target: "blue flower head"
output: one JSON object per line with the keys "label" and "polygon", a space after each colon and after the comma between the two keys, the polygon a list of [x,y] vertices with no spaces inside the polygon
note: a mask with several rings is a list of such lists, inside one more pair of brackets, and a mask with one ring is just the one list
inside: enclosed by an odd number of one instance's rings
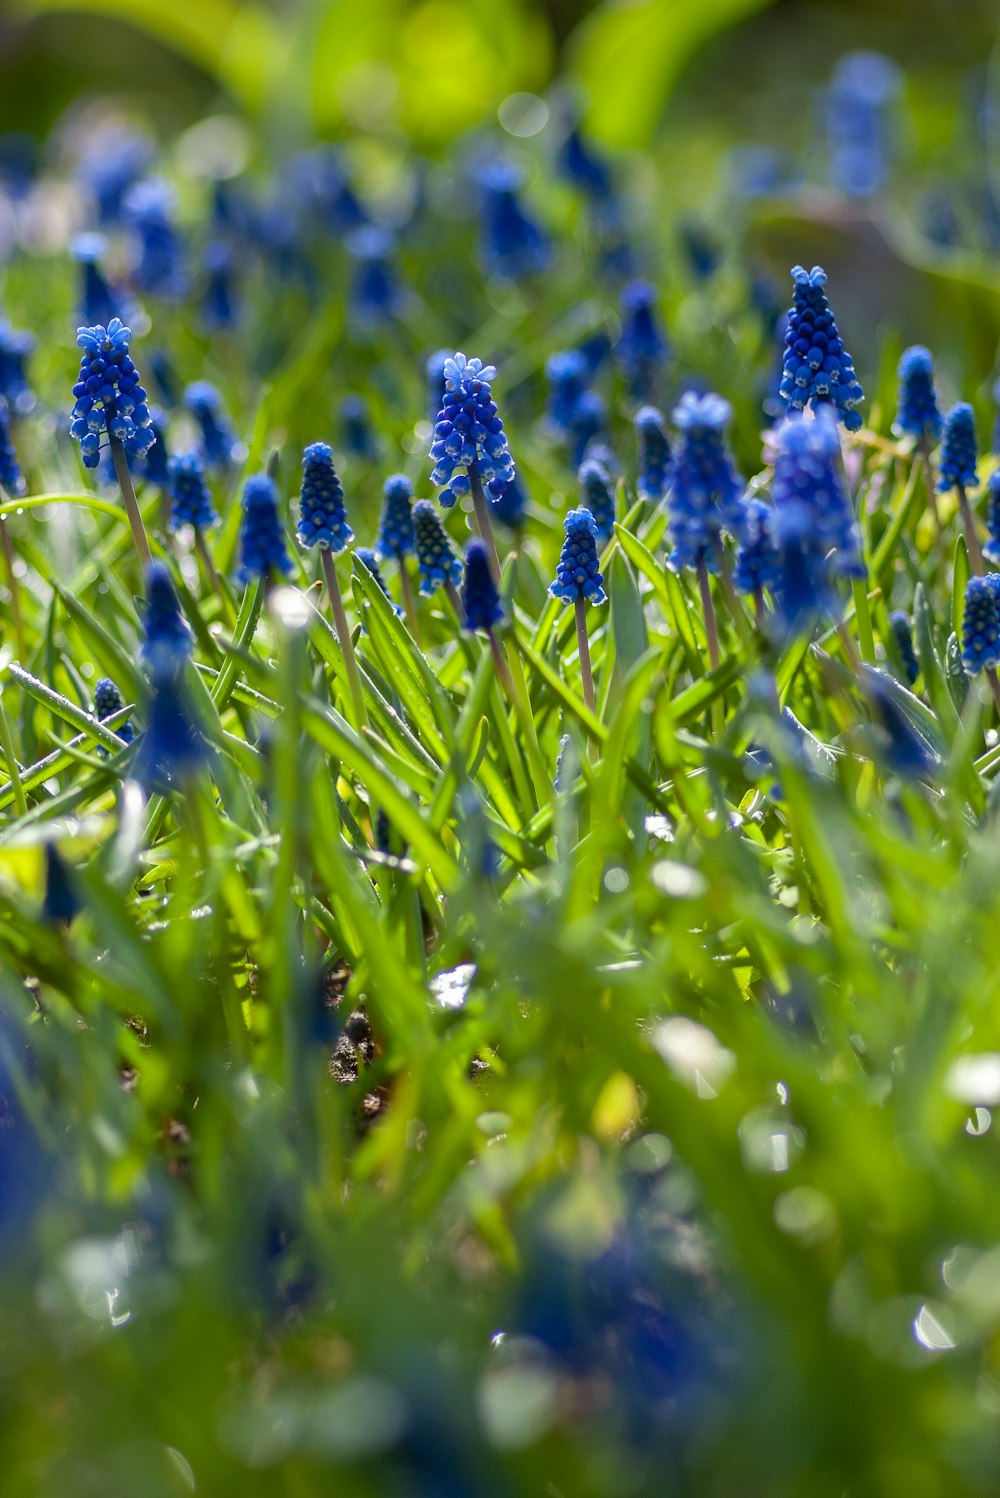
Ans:
{"label": "blue flower head", "polygon": [[937,443],[942,427],[942,418],[935,389],[933,360],[929,351],[921,346],[914,346],[905,350],[899,362],[899,392],[895,429],[901,434],[914,437],[918,443],[924,443],[929,447]]}
{"label": "blue flower head", "polygon": [[296,204],[305,210],[317,227],[336,236],[341,236],[364,225],[367,219],[352,186],[340,155],[335,147],[325,144],[300,153],[289,163],[288,180]]}
{"label": "blue flower head", "polygon": [[128,126],[109,121],[87,134],[85,152],[78,165],[78,175],[81,187],[94,199],[100,223],[107,225],[117,224],[121,218],[123,202],[127,191],[147,172],[153,157],[153,147],[151,141]]}
{"label": "blue flower head", "polygon": [[429,355],[425,364],[425,373],[428,389],[428,405],[431,421],[435,420],[446,399],[445,366],[452,356],[448,349],[439,349]]}
{"label": "blue flower head", "polygon": [[469,471],[473,464],[482,483],[487,486],[497,479],[507,484],[514,475],[514,464],[508,447],[503,424],[491,395],[491,383],[496,373],[494,366],[486,366],[477,358],[469,359],[462,353],[456,353],[445,365],[446,398],[436,420],[430,454],[436,463],[430,480],[442,490],[438,500],[447,509],[459,498],[470,493]]}
{"label": "blue flower head", "polygon": [[340,404],[341,443],[345,453],[372,463],[377,457],[377,446],[368,404],[361,396],[351,394],[343,397]]}
{"label": "blue flower head", "polygon": [[974,675],[985,669],[995,669],[1000,663],[1000,613],[997,593],[993,585],[986,578],[973,576],[969,579],[965,587],[962,633],[962,664],[967,674]]}
{"label": "blue flower head", "polygon": [[719,533],[724,529],[738,535],[743,516],[741,501],[744,483],[735,468],[726,445],[726,431],[731,415],[731,406],[716,394],[700,395],[686,391],[672,415],[680,435],[674,451],[669,477],[668,504],[672,550],[668,565],[674,570],[704,564],[712,568]]}
{"label": "blue flower head", "polygon": [[899,91],[901,74],[897,64],[876,52],[856,52],[838,61],[827,96],[826,121],[830,161],[830,176],[833,186],[852,197],[869,197],[884,188],[889,162],[890,131],[889,108]]}
{"label": "blue flower head", "polygon": [[821,535],[816,513],[807,503],[791,498],[776,512],[775,533],[779,559],[774,589],[776,622],[781,630],[790,634],[807,634],[816,623],[832,616],[836,612],[837,600],[832,584],[824,541]]}
{"label": "blue flower head", "polygon": [[99,466],[102,435],[123,442],[136,457],[143,457],[155,441],[146,394],[129,351],[131,332],[117,317],[108,324],[79,329],[76,341],[83,351],[78,382],[73,386],[74,403],[70,433],[80,444],[84,465],[90,469]]}
{"label": "blue flower head", "polygon": [[787,419],[777,433],[778,451],[772,495],[779,516],[785,507],[803,505],[811,515],[818,542],[829,555],[830,565],[836,575],[862,578],[866,575],[859,530],[844,486],[839,434],[832,413],[820,407],[815,420]]}
{"label": "blue flower head", "polygon": [[442,523],[437,508],[430,500],[419,500],[413,507],[412,516],[420,580],[419,592],[428,597],[449,582],[457,587],[462,580],[462,564]]}
{"label": "blue flower head", "polygon": [[192,649],[192,631],[183,616],[178,599],[168,568],[163,562],[153,561],[146,570],[147,601],[143,623],[144,637],[140,653],[143,663],[153,676],[180,672]]}
{"label": "blue flower head", "polygon": [[945,418],[942,444],[939,459],[939,479],[936,487],[938,492],[946,493],[958,486],[965,488],[973,487],[978,483],[977,464],[978,453],[975,414],[972,406],[960,401],[952,407]]}
{"label": "blue flower head", "polygon": [[984,559],[995,565],[1000,565],[1000,470],[995,470],[988,479],[987,521],[988,538],[982,549]]}
{"label": "blue flower head", "polygon": [[659,324],[656,308],[656,292],[653,286],[643,281],[634,281],[625,287],[621,297],[622,325],[615,352],[629,391],[638,400],[649,401],[653,398],[655,386],[668,354],[668,344]]}
{"label": "blue flower head", "polygon": [[173,531],[190,524],[196,530],[205,530],[217,523],[218,519],[207,484],[205,465],[200,454],[195,451],[171,455],[167,466],[168,482],[172,504],[170,526]]}
{"label": "blue flower head", "polygon": [[6,400],[11,411],[20,414],[29,412],[34,406],[34,395],[28,383],[25,365],[27,359],[34,349],[36,341],[33,335],[27,332],[14,330],[6,320],[0,318],[0,397]]}
{"label": "blue flower head", "polygon": [[744,503],[742,524],[739,530],[739,544],[733,574],[734,584],[738,591],[751,596],[759,594],[765,590],[774,592],[777,586],[780,560],[775,535],[775,513],[771,505],[758,498],[750,498]]}
{"label": "blue flower head", "polygon": [[137,256],[132,273],[134,283],[140,290],[168,298],[179,298],[186,289],[183,242],[174,222],[175,202],[173,191],[161,178],[148,178],[136,183],[127,190],[122,203],[123,220],[132,231],[137,243]]}
{"label": "blue flower head", "polygon": [[580,598],[594,604],[603,604],[607,599],[599,566],[597,546],[597,529],[593,515],[589,509],[580,507],[569,511],[564,519],[564,538],[555,578],[549,589],[550,595],[567,603],[574,603]]}
{"label": "blue flower head", "polygon": [[354,550],[353,555],[365,568],[370,574],[397,614],[401,613],[399,606],[394,603],[388,586],[380,570],[378,554],[373,550],[365,547],[359,547]]}
{"label": "blue flower head", "polygon": [[607,435],[607,410],[605,402],[598,392],[586,389],[577,401],[573,414],[570,430],[571,462],[578,468],[594,444],[605,442]]}
{"label": "blue flower head", "polygon": [[518,531],[523,527],[528,496],[524,486],[522,472],[519,468],[515,470],[513,478],[499,488],[499,492],[494,492],[497,481],[490,485],[491,501],[491,514],[494,519],[511,530]]}
{"label": "blue flower head", "polygon": [[184,405],[194,418],[200,428],[201,442],[208,465],[224,470],[238,462],[242,454],[241,444],[225,410],[221,394],[215,386],[206,381],[197,381],[187,386],[183,398]]}
{"label": "blue flower head", "polygon": [[412,554],[415,548],[414,524],[412,512],[413,486],[404,473],[389,476],[384,485],[384,496],[376,548],[381,558],[394,557],[398,559]]}
{"label": "blue flower head", "polygon": [[147,790],[164,793],[198,771],[210,759],[210,748],[179,672],[154,672],[147,726],[140,742],[136,763],[136,775]]}
{"label": "blue flower head", "polygon": [[473,539],[468,544],[465,555],[462,599],[464,614],[464,628],[468,631],[482,630],[488,633],[504,621],[505,616],[498,591],[492,575],[487,548],[481,540]]}
{"label": "blue flower head", "polygon": [[547,361],[545,371],[548,383],[548,399],[546,413],[547,424],[557,437],[564,439],[572,435],[577,406],[588,385],[590,374],[585,355],[578,349],[555,352]]}
{"label": "blue flower head", "polygon": [[25,483],[13,444],[8,413],[5,402],[0,398],[0,487],[9,496],[14,498],[22,496],[26,491]]}
{"label": "blue flower head", "polygon": [[784,344],[783,371],[780,393],[789,414],[803,411],[809,406],[832,405],[848,431],[857,431],[861,425],[861,416],[856,408],[864,397],[852,360],[845,348],[825,292],[826,274],[819,266],[809,271],[796,265],[791,272],[794,284],[793,305],[789,312]]}
{"label": "blue flower head", "polygon": [[55,843],[47,842],[45,846],[45,889],[42,913],[44,919],[53,926],[69,926],[83,907],[77,888],[74,873]]}
{"label": "blue flower head", "polygon": [[558,153],[557,164],[561,175],[596,205],[605,205],[614,200],[614,186],[610,165],[583,137],[578,124],[574,122],[565,137]]}
{"label": "blue flower head", "polygon": [[919,674],[920,668],[914,646],[910,619],[904,611],[896,610],[889,613],[889,624],[907,685],[912,686]]}
{"label": "blue flower head", "polygon": [[939,759],[932,741],[918,729],[900,705],[892,677],[883,671],[863,664],[860,674],[860,684],[867,698],[873,721],[879,731],[875,743],[876,755],[890,772],[905,778],[921,778],[931,772]]}
{"label": "blue flower head", "polygon": [[239,581],[245,585],[255,578],[268,582],[274,573],[287,576],[295,569],[287,549],[279,507],[279,494],[274,482],[265,472],[249,476],[244,485],[240,529],[240,562]]}
{"label": "blue flower head", "polygon": [[[122,709],[125,704],[118,686],[111,678],[102,678],[95,684],[93,703],[94,716],[102,723]],[[134,740],[134,728],[129,720],[112,730],[126,745]]]}
{"label": "blue flower head", "polygon": [[302,459],[303,475],[300,494],[297,539],[303,547],[319,546],[338,554],[347,548],[353,538],[353,532],[348,522],[343,488],[334,466],[332,448],[326,443],[316,442],[305,448]]}
{"label": "blue flower head", "polygon": [[107,248],[107,241],[103,235],[96,233],[83,233],[75,236],[70,243],[70,253],[81,270],[80,313],[86,324],[107,326],[116,318],[128,318],[133,310],[125,293],[108,281],[99,263]]}
{"label": "blue flower head", "polygon": [[671,452],[663,413],[653,406],[644,406],[636,413],[635,422],[638,456],[637,492],[646,502],[659,503],[664,497],[667,490]]}
{"label": "blue flower head", "polygon": [[614,532],[615,508],[615,497],[613,484],[607,468],[596,459],[588,458],[581,465],[577,474],[581,503],[594,519],[596,535],[602,546],[610,540]]}
{"label": "blue flower head", "polygon": [[516,168],[506,162],[496,162],[479,170],[478,179],[482,194],[482,222],[481,251],[486,274],[509,280],[517,280],[544,271],[551,262],[552,254],[549,239],[539,224],[526,213],[519,196],[522,177]]}
{"label": "blue flower head", "polygon": [[206,246],[202,259],[204,282],[201,300],[201,316],[204,326],[212,332],[233,328],[238,322],[240,317],[240,302],[236,271],[237,258],[232,245],[226,239],[214,239]]}
{"label": "blue flower head", "polygon": [[350,235],[347,246],[355,257],[355,269],[351,286],[351,302],[359,323],[366,328],[371,328],[402,314],[405,309],[405,298],[392,260],[393,238],[387,231],[372,225],[366,225]]}

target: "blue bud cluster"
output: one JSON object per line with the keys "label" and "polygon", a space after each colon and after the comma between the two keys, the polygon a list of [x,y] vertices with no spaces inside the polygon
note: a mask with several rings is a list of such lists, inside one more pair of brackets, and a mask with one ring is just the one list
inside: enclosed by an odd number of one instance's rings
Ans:
{"label": "blue bud cluster", "polygon": [[575,603],[579,598],[600,605],[607,599],[600,570],[597,546],[597,529],[593,515],[589,509],[581,507],[569,511],[564,519],[564,538],[555,578],[549,589],[550,595],[567,603]]}
{"label": "blue bud cluster", "polygon": [[436,461],[431,480],[442,491],[438,498],[445,509],[453,506],[457,499],[471,493],[470,468],[474,467],[483,485],[506,485],[514,475],[514,464],[508,447],[503,425],[491,392],[491,383],[496,373],[494,366],[484,366],[479,358],[468,359],[460,351],[446,361],[444,369],[446,396],[435,423],[430,455]]}
{"label": "blue bud cluster", "polygon": [[80,444],[84,465],[89,468],[98,467],[103,434],[127,444],[136,456],[143,457],[155,441],[146,394],[129,351],[131,332],[117,317],[106,326],[101,325],[79,329],[76,341],[83,351],[79,376],[73,390],[75,401],[69,434]]}

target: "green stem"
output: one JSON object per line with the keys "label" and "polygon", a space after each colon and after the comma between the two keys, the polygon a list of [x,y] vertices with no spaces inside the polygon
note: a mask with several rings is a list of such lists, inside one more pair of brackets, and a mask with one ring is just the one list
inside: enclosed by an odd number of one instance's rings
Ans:
{"label": "green stem", "polygon": [[596,700],[593,680],[586,612],[586,600],[579,595],[575,601],[575,621],[584,700],[589,710],[596,715]]}
{"label": "green stem", "polygon": [[364,702],[362,684],[337,577],[333,556],[329,549],[324,547],[321,551],[322,566],[336,631],[347,673],[352,698],[356,730],[360,733],[369,724]]}
{"label": "green stem", "polygon": [[974,575],[980,576],[984,575],[985,569],[981,548],[974,524],[974,519],[963,483],[958,483],[957,488],[960,512],[964,528],[969,553],[971,570]]}
{"label": "green stem", "polygon": [[195,529],[195,549],[209,583],[219,600],[227,624],[230,628],[234,627],[236,620],[231,601],[223,587],[203,533],[200,529]]}
{"label": "green stem", "polygon": [[871,664],[875,663],[876,658],[869,603],[865,579],[855,578],[852,582],[852,595],[855,607],[856,625],[861,656],[863,660]]}
{"label": "green stem", "polygon": [[0,686],[0,740],[8,767],[10,781],[18,814],[25,815],[28,809],[26,797],[21,778],[20,767],[16,758],[11,727],[3,702],[3,688]]}
{"label": "green stem", "polygon": [[471,463],[468,470],[476,523],[479,534],[487,549],[491,569],[496,585],[500,583],[500,564],[494,537],[488,503],[479,476],[476,464]]}
{"label": "green stem", "polygon": [[144,571],[150,565],[152,558],[148,541],[128,467],[126,452],[120,439],[112,437],[109,442],[115,471],[140,564]]}
{"label": "green stem", "polygon": [[420,645],[418,620],[416,603],[412,579],[408,570],[405,557],[400,556],[399,561],[399,568],[404,611],[410,635],[416,644]]}

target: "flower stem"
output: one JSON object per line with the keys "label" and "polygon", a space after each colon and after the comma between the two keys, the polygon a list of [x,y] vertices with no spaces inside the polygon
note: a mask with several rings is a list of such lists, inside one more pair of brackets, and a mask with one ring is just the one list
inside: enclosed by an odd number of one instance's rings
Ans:
{"label": "flower stem", "polygon": [[28,809],[19,766],[16,758],[12,731],[3,701],[3,690],[0,686],[0,744],[7,762],[10,781],[18,814],[23,816]]}
{"label": "flower stem", "polygon": [[353,705],[356,730],[360,733],[369,724],[363,697],[362,684],[336,573],[334,560],[329,548],[323,547],[320,552],[323,571],[337,635],[348,678]]}
{"label": "flower stem", "polygon": [[710,669],[715,670],[720,664],[720,654],[717,624],[706,562],[702,558],[697,565],[697,574],[706,632]]}
{"label": "flower stem", "polygon": [[575,619],[584,701],[589,710],[596,716],[596,703],[590,651],[585,599],[578,596],[575,602]]}
{"label": "flower stem", "polygon": [[922,440],[918,446],[918,451],[921,467],[928,496],[929,504],[934,520],[938,541],[943,542],[944,536],[930,456],[930,451],[926,440]]}
{"label": "flower stem", "polygon": [[236,623],[231,602],[222,586],[220,578],[202,531],[195,528],[195,549],[210,585],[217,596],[228,624],[231,628]]}
{"label": "flower stem", "polygon": [[852,594],[855,607],[855,615],[859,645],[862,659],[874,665],[876,659],[866,579],[854,578],[852,582]]}
{"label": "flower stem", "polygon": [[984,575],[985,569],[982,553],[975,527],[973,516],[964,485],[959,481],[957,488],[959,506],[969,553],[971,570],[974,575],[980,576]]}
{"label": "flower stem", "polygon": [[1000,717],[1000,682],[996,669],[986,670],[986,674],[996,707]]}
{"label": "flower stem", "polygon": [[128,467],[126,452],[120,439],[112,437],[109,442],[115,471],[140,564],[144,570],[150,565],[152,558],[149,545]]}
{"label": "flower stem", "polygon": [[468,473],[473,501],[476,524],[480,536],[486,547],[494,580],[499,586],[500,578],[500,565],[489,511],[489,507],[475,463],[471,463],[468,468]]}
{"label": "flower stem", "polygon": [[420,644],[417,610],[412,580],[407,566],[405,557],[400,556],[399,561],[399,568],[404,612],[410,635],[416,644]]}

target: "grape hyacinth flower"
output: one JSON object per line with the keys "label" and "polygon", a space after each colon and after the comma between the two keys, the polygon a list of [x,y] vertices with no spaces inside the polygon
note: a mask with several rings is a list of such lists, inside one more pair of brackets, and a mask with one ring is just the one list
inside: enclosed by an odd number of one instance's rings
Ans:
{"label": "grape hyacinth flower", "polygon": [[28,332],[15,330],[6,320],[0,318],[0,396],[6,401],[11,412],[16,415],[26,414],[34,407],[35,399],[27,379],[25,362],[34,349],[37,340]]}
{"label": "grape hyacinth flower", "polygon": [[525,489],[521,470],[516,468],[513,478],[503,485],[498,494],[493,494],[494,485],[491,485],[492,507],[492,515],[500,523],[512,531],[521,531],[525,522],[525,514],[528,497]]}
{"label": "grape hyacinth flower", "polygon": [[578,471],[578,481],[581,503],[592,516],[595,524],[595,533],[601,545],[605,546],[614,534],[615,508],[615,495],[610,475],[606,467],[596,459],[590,458],[583,462]]}
{"label": "grape hyacinth flower", "polygon": [[[125,705],[122,695],[116,683],[109,677],[99,679],[94,688],[93,707],[94,716],[103,723],[122,710]],[[134,738],[134,728],[131,722],[127,720],[111,730],[126,744],[130,744]]]}
{"label": "grape hyacinth flower", "polygon": [[975,675],[984,670],[994,670],[1000,662],[1000,610],[996,591],[986,577],[971,577],[965,587],[962,633],[962,663],[967,675]]}
{"label": "grape hyacinth flower", "polygon": [[280,515],[278,490],[273,480],[264,472],[249,476],[244,485],[239,538],[240,542],[240,561],[239,580],[244,586],[257,577],[267,585],[276,574],[287,577],[295,570],[286,545],[284,530]]}
{"label": "grape hyacinth flower", "polygon": [[575,417],[578,404],[586,389],[590,375],[584,354],[577,349],[555,352],[547,361],[545,371],[548,384],[548,398],[546,412],[546,423],[556,438],[567,439],[573,434]]}
{"label": "grape hyacinth flower", "polygon": [[372,225],[366,225],[350,235],[347,245],[355,259],[355,269],[351,285],[350,299],[354,314],[361,327],[370,330],[399,316],[405,311],[406,301],[392,260],[393,238],[387,231]]}
{"label": "grape hyacinth flower", "polygon": [[480,169],[477,180],[482,192],[482,219],[481,252],[487,275],[514,281],[545,271],[551,262],[552,252],[548,237],[538,223],[527,214],[519,197],[518,190],[522,184],[522,173],[507,162],[494,162]]}
{"label": "grape hyacinth flower", "polygon": [[753,598],[758,625],[763,619],[763,595],[765,590],[774,593],[778,583],[780,559],[775,534],[775,510],[761,498],[751,497],[744,504],[742,524],[739,533],[739,542],[733,574],[733,583],[738,591]]}
{"label": "grape hyacinth flower", "polygon": [[791,272],[794,285],[793,304],[789,312],[784,344],[783,369],[780,392],[789,414],[803,411],[809,406],[832,405],[849,433],[861,428],[861,416],[856,408],[863,398],[863,391],[857,379],[852,359],[845,348],[825,292],[826,273],[818,266],[809,271],[796,265]]}
{"label": "grape hyacinth flower", "polygon": [[971,404],[960,402],[952,407],[945,419],[941,449],[938,462],[939,472],[937,492],[946,493],[957,490],[960,511],[973,572],[981,576],[984,570],[982,554],[966,490],[978,483],[977,463],[978,453],[975,413]]}
{"label": "grape hyacinth flower", "polygon": [[170,528],[175,531],[186,524],[198,531],[211,528],[218,520],[207,483],[205,466],[201,454],[195,451],[171,455],[167,467],[168,485],[172,503]]}
{"label": "grape hyacinth flower", "polygon": [[223,239],[216,239],[207,244],[202,257],[204,284],[201,299],[201,320],[208,331],[223,331],[235,327],[240,317],[240,305],[236,274],[237,257],[231,244]]}
{"label": "grape hyacinth flower", "polygon": [[913,641],[911,622],[907,614],[901,610],[894,610],[889,615],[889,623],[895,647],[906,684],[912,686],[921,672]]}
{"label": "grape hyacinth flower", "polygon": [[383,491],[384,495],[376,548],[381,558],[393,557],[398,560],[413,553],[415,546],[414,526],[412,510],[413,498],[413,486],[405,474],[395,474],[386,479]]}
{"label": "grape hyacinth flower", "polygon": [[597,528],[591,510],[581,507],[569,511],[564,518],[564,539],[554,581],[549,588],[549,594],[560,601],[574,604],[575,621],[582,686],[585,704],[592,713],[597,713],[587,622],[587,603],[599,605],[607,601],[599,565],[597,545]]}
{"label": "grape hyacinth flower", "polygon": [[147,791],[163,794],[178,786],[185,787],[210,758],[210,749],[180,673],[166,669],[154,671],[147,725],[140,742],[136,762],[136,776]]}
{"label": "grape hyacinth flower", "polygon": [[446,398],[435,423],[430,455],[436,462],[430,481],[440,488],[439,502],[446,508],[453,506],[457,498],[471,493],[480,534],[489,549],[495,577],[499,578],[499,566],[483,484],[507,483],[513,478],[515,470],[501,419],[491,393],[491,383],[496,373],[495,368],[458,352],[445,363]]}
{"label": "grape hyacinth flower", "polygon": [[982,550],[984,559],[995,566],[1000,566],[1000,470],[995,470],[990,476],[987,487],[987,522],[988,539]]}
{"label": "grape hyacinth flower", "polygon": [[13,443],[7,406],[0,398],[0,489],[13,499],[25,495],[26,486]]}
{"label": "grape hyacinth flower", "polygon": [[445,372],[445,365],[452,356],[448,349],[439,349],[429,355],[425,364],[425,373],[428,389],[428,407],[432,424],[436,419],[437,414],[445,402],[446,397]]}
{"label": "grape hyacinth flower", "polygon": [[130,353],[131,330],[116,317],[106,326],[100,325],[78,329],[77,342],[83,351],[78,382],[72,387],[75,400],[69,434],[80,443],[83,464],[90,469],[99,465],[103,433],[108,435],[111,454],[140,562],[148,567],[151,556],[128,467],[126,448],[137,458],[143,458],[156,441],[146,396]]}
{"label": "grape hyacinth flower", "polygon": [[345,452],[366,462],[375,462],[378,454],[376,440],[367,403],[362,397],[355,395],[345,395],[341,401],[339,410],[342,448]]}
{"label": "grape hyacinth flower", "polygon": [[353,532],[348,521],[343,488],[334,465],[332,448],[324,442],[315,442],[305,448],[302,459],[303,474],[300,493],[297,539],[304,548],[318,547],[336,632],[347,674],[353,704],[355,728],[360,732],[367,722],[362,685],[333,558],[348,547],[353,539]]}
{"label": "grape hyacinth flower", "polygon": [[419,592],[425,596],[431,596],[440,588],[448,589],[453,605],[458,603],[456,590],[462,578],[462,563],[455,550],[452,542],[441,521],[437,508],[428,500],[419,500],[413,507],[412,515],[420,579]]}
{"label": "grape hyacinth flower", "polygon": [[940,759],[934,742],[911,719],[903,710],[898,699],[899,689],[890,675],[867,664],[860,667],[859,683],[867,699],[876,730],[874,752],[890,772],[904,778],[920,779],[931,772]]}
{"label": "grape hyacinth flower", "polygon": [[197,381],[187,386],[183,398],[184,405],[194,418],[200,429],[202,445],[208,465],[221,469],[227,469],[238,461],[242,454],[241,444],[225,410],[221,394],[215,386],[206,381]]}
{"label": "grape hyacinth flower", "polygon": [[830,162],[830,179],[833,186],[851,197],[860,198],[870,197],[882,190],[887,176],[890,140],[889,109],[900,90],[902,76],[899,67],[888,58],[876,52],[865,51],[850,54],[840,59],[834,71],[826,102],[826,123]]}
{"label": "grape hyacinth flower", "polygon": [[916,345],[905,350],[899,361],[899,396],[894,429],[903,435],[912,436],[918,444],[928,449],[935,445],[941,435],[942,419],[935,390],[933,357],[926,348]]}
{"label": "grape hyacinth flower", "polygon": [[50,926],[68,928],[84,907],[76,888],[76,881],[68,862],[54,843],[45,842],[45,888],[42,911],[43,918]]}
{"label": "grape hyacinth flower", "polygon": [[671,450],[663,414],[654,406],[644,406],[635,415],[635,425],[638,453],[637,491],[641,498],[650,503],[660,503],[667,491]]}
{"label": "grape hyacinth flower", "polygon": [[631,395],[641,401],[648,402],[652,400],[656,383],[669,352],[667,341],[659,325],[656,310],[656,291],[652,285],[643,281],[634,281],[625,287],[621,297],[622,327],[615,349],[615,354]]}
{"label": "grape hyacinth flower", "polygon": [[132,272],[133,283],[142,291],[172,299],[182,296],[186,288],[186,276],[183,260],[183,242],[174,222],[175,198],[169,186],[161,178],[148,178],[135,183],[125,194],[122,204],[123,219],[134,235],[137,246],[137,257]]}
{"label": "grape hyacinth flower", "polygon": [[153,561],[146,570],[147,601],[143,623],[144,638],[139,656],[153,677],[161,677],[165,674],[179,674],[192,651],[193,639],[191,629],[183,615],[169,570],[163,562]]}
{"label": "grape hyacinth flower", "polygon": [[584,194],[594,205],[605,205],[614,199],[614,186],[610,165],[583,137],[578,123],[574,122],[565,136],[558,152],[557,165],[561,175]]}
{"label": "grape hyacinth flower", "polygon": [[492,639],[492,631],[504,621],[505,616],[499,593],[490,568],[488,551],[481,539],[475,538],[469,541],[465,554],[462,599],[464,619],[463,626],[467,632],[483,631]]}
{"label": "grape hyacinth flower", "polygon": [[668,503],[672,549],[669,564],[675,572],[687,567],[714,570],[719,537],[723,529],[738,536],[743,517],[742,500],[744,481],[735,468],[726,445],[726,432],[732,413],[729,403],[714,393],[701,395],[686,391],[671,416],[680,433],[668,477]]}
{"label": "grape hyacinth flower", "polygon": [[107,249],[107,241],[103,235],[95,233],[81,233],[70,241],[70,254],[81,270],[80,314],[85,324],[107,326],[115,319],[128,318],[133,310],[126,294],[109,282],[101,268],[100,262]]}
{"label": "grape hyacinth flower", "polygon": [[128,126],[110,120],[87,134],[85,152],[80,159],[77,170],[80,184],[94,200],[100,222],[106,226],[120,223],[124,198],[132,185],[140,180],[149,168],[153,157],[153,142]]}

